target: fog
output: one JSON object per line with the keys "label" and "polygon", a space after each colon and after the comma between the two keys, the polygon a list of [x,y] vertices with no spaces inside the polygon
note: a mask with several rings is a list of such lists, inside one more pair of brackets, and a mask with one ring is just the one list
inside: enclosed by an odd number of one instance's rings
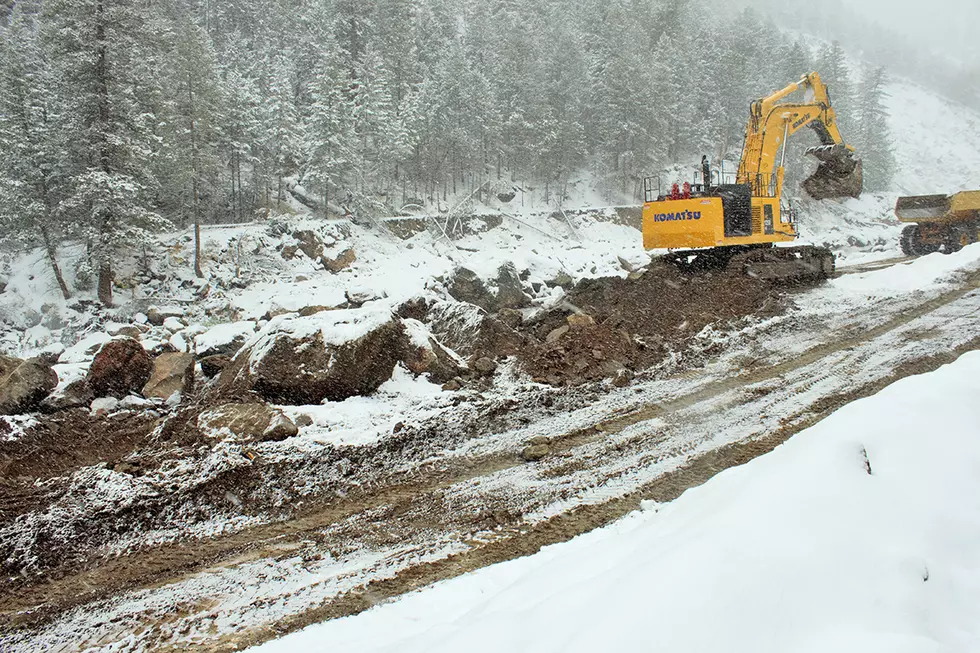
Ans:
{"label": "fog", "polygon": [[846,0],[844,4],[850,9],[867,17],[909,39],[909,44],[927,51],[974,63],[980,62],[980,47],[977,32],[980,21],[980,1],[972,0]]}

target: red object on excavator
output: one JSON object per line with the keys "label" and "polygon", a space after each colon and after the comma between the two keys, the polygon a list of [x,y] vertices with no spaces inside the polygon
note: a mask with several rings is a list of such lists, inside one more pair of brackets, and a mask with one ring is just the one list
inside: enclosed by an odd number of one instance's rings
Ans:
{"label": "red object on excavator", "polygon": [[674,183],[672,186],[671,195],[671,200],[676,200],[680,199],[680,189],[678,184]]}
{"label": "red object on excavator", "polygon": [[692,188],[690,182],[684,182],[683,187],[683,199],[691,199],[691,192]]}

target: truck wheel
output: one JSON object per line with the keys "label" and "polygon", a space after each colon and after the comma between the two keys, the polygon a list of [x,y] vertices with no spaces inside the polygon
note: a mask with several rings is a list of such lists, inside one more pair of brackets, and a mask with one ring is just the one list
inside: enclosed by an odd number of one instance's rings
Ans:
{"label": "truck wheel", "polygon": [[944,235],[944,244],[943,248],[945,254],[951,254],[961,250],[965,245],[970,244],[969,237],[966,233],[951,229]]}
{"label": "truck wheel", "polygon": [[909,225],[904,228],[901,234],[900,241],[900,246],[903,253],[907,256],[918,256],[924,253],[922,246],[920,233],[918,225]]}

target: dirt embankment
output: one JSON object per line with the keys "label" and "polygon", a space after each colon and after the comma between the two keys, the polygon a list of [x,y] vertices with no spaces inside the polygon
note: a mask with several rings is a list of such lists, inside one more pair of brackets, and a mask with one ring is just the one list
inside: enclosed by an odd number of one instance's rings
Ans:
{"label": "dirt embankment", "polygon": [[[666,263],[656,263],[644,272],[631,274],[626,278],[585,279],[567,294],[567,303],[520,328],[537,341],[518,354],[523,367],[536,380],[554,385],[570,385],[640,371],[662,360],[668,351],[678,349],[709,325],[724,326],[749,315],[764,316],[783,311],[782,293],[770,283],[739,275],[730,275],[723,270],[698,274],[686,274]],[[582,319],[568,315],[589,316]]]}

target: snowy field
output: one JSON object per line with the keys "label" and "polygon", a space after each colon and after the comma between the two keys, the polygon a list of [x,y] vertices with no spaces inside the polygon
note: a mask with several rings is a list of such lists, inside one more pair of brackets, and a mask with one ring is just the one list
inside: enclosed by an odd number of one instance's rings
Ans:
{"label": "snowy field", "polygon": [[980,404],[980,353],[971,353],[935,372],[899,381],[876,396],[853,403],[764,457],[725,472],[667,505],[650,504],[614,525],[546,549],[537,555],[490,567],[431,587],[357,616],[320,624],[252,650],[264,653],[316,653],[341,650],[368,652],[533,651],[577,652],[650,650],[749,653],[817,652],[908,653],[977,651],[980,643],[980,495]]}

